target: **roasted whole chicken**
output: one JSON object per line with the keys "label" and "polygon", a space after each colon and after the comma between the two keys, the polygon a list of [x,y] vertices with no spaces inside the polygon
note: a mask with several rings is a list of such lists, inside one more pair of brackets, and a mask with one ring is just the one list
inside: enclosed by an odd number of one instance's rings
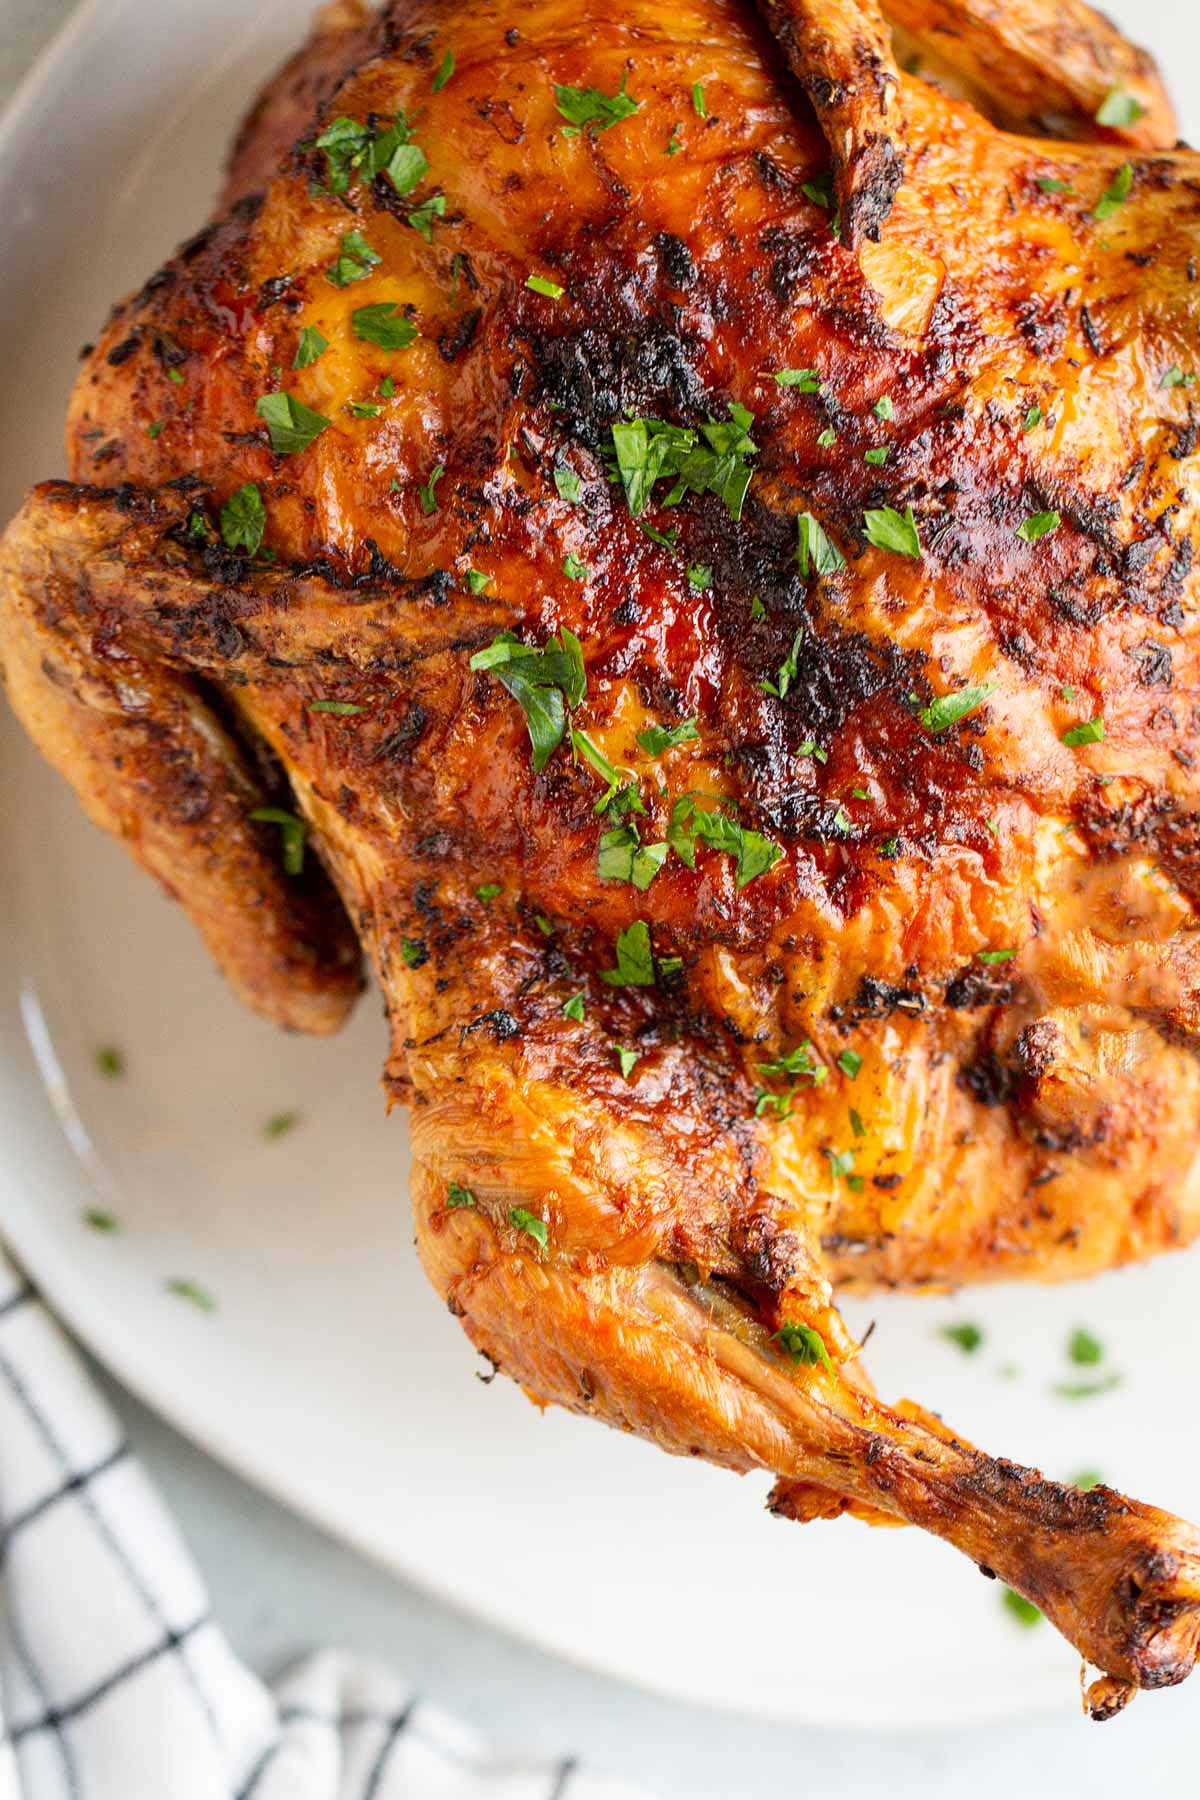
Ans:
{"label": "roasted whole chicken", "polygon": [[0,643],[12,706],[87,808],[185,905],[238,994],[287,1028],[333,1032],[357,997],[365,947],[391,1011],[387,1093],[410,1106],[417,1241],[430,1278],[475,1345],[529,1393],[738,1471],[771,1470],[779,1515],[922,1525],[1038,1605],[1094,1666],[1092,1716],[1189,1673],[1200,1636],[1200,1533],[1103,1485],[1085,1493],[979,1451],[917,1405],[878,1400],[834,1290],[1080,1276],[1188,1242],[1200,1226],[1200,679],[1193,542],[1199,457],[1200,156],[1180,147],[1154,67],[1076,0],[574,0],[398,0],[378,13],[342,0],[266,92],[240,137],[218,218],[117,309],[84,363],[67,424],[71,479],[38,486],[2,541]]}

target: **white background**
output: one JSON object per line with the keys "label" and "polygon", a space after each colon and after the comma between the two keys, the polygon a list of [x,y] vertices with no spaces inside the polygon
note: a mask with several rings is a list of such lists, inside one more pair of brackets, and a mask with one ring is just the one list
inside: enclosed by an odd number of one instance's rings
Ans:
{"label": "white background", "polygon": [[[243,1655],[268,1672],[313,1643],[335,1641],[376,1653],[412,1676],[427,1693],[513,1743],[577,1751],[613,1771],[635,1773],[666,1797],[789,1796],[799,1790],[842,1794],[1008,1795],[1016,1781],[1035,1794],[1062,1787],[1096,1796],[1189,1791],[1194,1786],[1200,1691],[1142,1698],[1126,1718],[1100,1730],[1073,1716],[963,1734],[862,1735],[802,1731],[716,1716],[657,1701],[618,1684],[580,1673],[438,1605],[336,1546],[220,1469],[123,1395],[115,1398],[140,1449],[174,1507],[211,1583],[216,1608]],[[0,99],[4,99],[41,43],[71,8],[62,0],[0,0]],[[821,1622],[789,1621],[779,1648],[803,1683],[806,1662],[821,1656]],[[162,5],[202,5],[204,0],[161,0]],[[48,154],[52,154],[53,124],[47,120]],[[1192,72],[1172,70],[1177,84]]]}

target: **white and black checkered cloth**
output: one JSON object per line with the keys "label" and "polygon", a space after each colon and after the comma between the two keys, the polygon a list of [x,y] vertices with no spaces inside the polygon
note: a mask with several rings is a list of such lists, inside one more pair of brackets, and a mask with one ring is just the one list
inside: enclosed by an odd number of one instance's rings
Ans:
{"label": "white and black checkered cloth", "polygon": [[633,1790],[579,1770],[571,1759],[553,1765],[492,1757],[474,1734],[415,1696],[389,1673],[340,1651],[312,1656],[272,1693],[236,1659],[212,1617],[197,1569],[63,1332],[0,1251],[0,1800],[637,1800]]}

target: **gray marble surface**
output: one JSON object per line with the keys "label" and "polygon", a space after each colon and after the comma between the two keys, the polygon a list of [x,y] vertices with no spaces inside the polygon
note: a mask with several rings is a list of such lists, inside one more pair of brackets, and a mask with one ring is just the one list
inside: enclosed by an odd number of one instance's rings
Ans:
{"label": "gray marble surface", "polygon": [[[571,1749],[614,1773],[636,1777],[665,1800],[769,1800],[800,1793],[994,1800],[1019,1788],[1026,1795],[1086,1793],[1091,1797],[1173,1795],[1194,1787],[1200,1691],[1144,1698],[1119,1722],[1097,1730],[1073,1714],[972,1733],[849,1734],[776,1727],[669,1703],[564,1664],[451,1610],[370,1565],[233,1477],[99,1374],[188,1539],[212,1588],[215,1607],[236,1647],[251,1665],[269,1676],[311,1647],[333,1642],[375,1655],[503,1743],[556,1753]],[[6,101],[40,48],[71,10],[71,0],[0,0],[0,106]],[[800,1629],[791,1620],[779,1654],[794,1659],[798,1684],[809,1658],[821,1656],[820,1619]],[[863,1634],[870,1633],[869,1597],[861,1597]],[[162,5],[203,5],[205,0],[159,0]]]}

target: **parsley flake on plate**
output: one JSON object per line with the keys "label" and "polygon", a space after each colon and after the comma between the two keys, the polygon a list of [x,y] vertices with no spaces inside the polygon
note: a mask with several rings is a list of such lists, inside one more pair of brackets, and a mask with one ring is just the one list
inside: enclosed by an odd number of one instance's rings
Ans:
{"label": "parsley flake on plate", "polygon": [[941,1328],[940,1335],[967,1354],[973,1354],[980,1349],[984,1342],[985,1334],[980,1326],[972,1322],[962,1322],[956,1324],[948,1325]]}
{"label": "parsley flake on plate", "polygon": [[199,1310],[210,1313],[216,1311],[216,1302],[210,1292],[193,1280],[179,1277],[168,1279],[165,1284],[167,1291],[177,1297],[187,1301]]}
{"label": "parsley flake on plate", "polygon": [[449,1182],[447,1189],[446,1205],[450,1209],[473,1209],[478,1207],[477,1197],[472,1190],[456,1182]]}

